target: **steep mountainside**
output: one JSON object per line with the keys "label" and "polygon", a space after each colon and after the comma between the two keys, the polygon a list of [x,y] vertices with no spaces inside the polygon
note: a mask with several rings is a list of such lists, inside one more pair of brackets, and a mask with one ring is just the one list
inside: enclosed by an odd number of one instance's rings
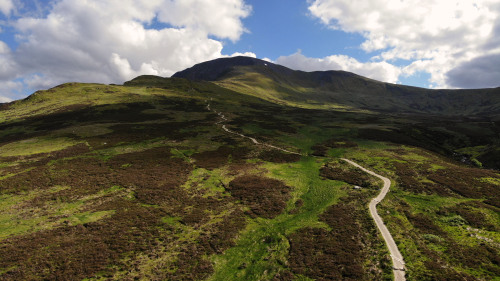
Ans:
{"label": "steep mountainside", "polygon": [[261,60],[247,57],[236,57],[234,58],[223,58],[199,64],[173,75],[173,77],[202,81],[214,81],[221,86],[274,101],[310,108],[329,108],[351,110],[385,111],[391,113],[425,113],[445,115],[500,115],[500,88],[490,89],[464,90],[432,90],[414,87],[379,82],[351,73],[343,71],[321,71],[311,72],[295,71],[288,68]]}
{"label": "steep mountainside", "polygon": [[[389,85],[344,72],[303,73],[253,59],[237,58],[198,65],[194,68],[220,63],[217,69],[188,70],[191,79],[142,76],[120,85],[68,83],[45,91],[39,91],[25,99],[0,106],[0,280],[391,280],[393,276],[391,257],[368,211],[368,204],[379,192],[383,182],[340,159],[349,159],[392,180],[390,191],[377,208],[404,258],[406,280],[495,280],[500,274],[500,172],[491,168],[500,168],[500,125],[493,109],[499,106],[492,95],[490,105],[467,111],[483,115],[461,116],[433,115],[413,109],[400,98],[387,102],[398,109],[393,111],[376,110],[369,102],[364,108],[359,97],[370,92],[354,93],[348,106],[345,89],[362,89],[361,83],[387,89],[376,95],[387,94]],[[317,97],[333,94],[332,89],[344,89],[337,104]],[[454,104],[450,99],[447,111],[452,113]],[[204,81],[207,74],[217,81]],[[396,114],[409,109],[411,114]]]}

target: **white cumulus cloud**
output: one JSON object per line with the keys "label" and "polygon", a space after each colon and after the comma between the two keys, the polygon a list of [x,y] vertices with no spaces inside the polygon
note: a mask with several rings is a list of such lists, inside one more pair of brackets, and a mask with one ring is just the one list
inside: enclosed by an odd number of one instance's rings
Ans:
{"label": "white cumulus cloud", "polygon": [[239,52],[236,52],[227,57],[245,56],[248,57],[257,58],[257,55],[255,53],[251,52],[247,52],[243,53]]}
{"label": "white cumulus cloud", "polygon": [[245,30],[245,29],[240,19],[248,16],[251,11],[251,7],[245,4],[240,0],[214,0],[210,1],[202,0],[168,0],[163,3],[159,15],[159,19],[164,22],[169,23],[175,26],[184,27],[192,27],[197,28],[221,38],[228,38],[232,40],[237,40]]}
{"label": "white cumulus cloud", "polygon": [[11,12],[14,8],[14,4],[13,4],[12,0],[0,0],[0,13],[1,11],[4,15],[9,16]]}
{"label": "white cumulus cloud", "polygon": [[293,69],[307,71],[316,71],[321,70],[325,71],[330,70],[342,70],[351,72],[377,80],[392,83],[398,82],[398,78],[402,71],[400,68],[386,62],[371,62],[363,63],[351,57],[343,55],[334,55],[323,58],[312,58],[304,56],[300,51],[289,56],[281,56],[276,61],[277,63]]}
{"label": "white cumulus cloud", "polygon": [[[406,70],[425,71],[431,73],[431,82],[438,86],[445,87],[452,86],[447,83],[446,73],[463,63],[496,51],[500,46],[490,43],[495,40],[494,31],[500,26],[500,6],[497,0],[384,0],[362,1],[338,0],[316,0],[310,3],[309,10],[313,16],[317,17],[326,25],[335,29],[362,34],[366,39],[360,47],[368,52],[379,52],[374,58],[385,61],[398,60],[420,61],[427,62],[415,64]],[[419,65],[427,67],[419,69]]]}
{"label": "white cumulus cloud", "polygon": [[0,103],[10,102],[11,101],[15,99],[14,93],[15,93],[23,86],[21,82],[15,81],[0,81]]}
{"label": "white cumulus cloud", "polygon": [[15,73],[17,69],[17,65],[14,60],[13,60],[11,51],[7,44],[2,41],[0,41],[0,81],[5,80],[9,80],[15,77]]}
{"label": "white cumulus cloud", "polygon": [[0,103],[6,103],[12,101],[12,100],[6,97],[0,96]]}
{"label": "white cumulus cloud", "polygon": [[9,50],[7,46],[0,42],[0,82],[23,81],[24,86],[33,89],[45,88],[69,81],[109,83],[121,83],[142,74],[150,74],[167,76],[200,62],[221,57],[223,45],[220,40],[210,38],[237,40],[245,30],[241,20],[251,12],[251,7],[245,4],[243,0],[217,0],[213,1],[193,0],[109,0],[105,1],[95,0],[78,1],[68,0],[53,2],[45,16],[21,16],[11,22],[20,45],[14,50]]}

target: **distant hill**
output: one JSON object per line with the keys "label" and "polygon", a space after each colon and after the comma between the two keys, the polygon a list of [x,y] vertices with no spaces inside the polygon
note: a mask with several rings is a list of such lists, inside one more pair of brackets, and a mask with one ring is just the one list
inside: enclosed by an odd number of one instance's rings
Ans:
{"label": "distant hill", "polygon": [[212,81],[221,86],[268,100],[308,108],[326,108],[352,110],[363,110],[402,113],[420,113],[446,115],[500,115],[500,88],[467,90],[437,90],[385,83],[344,71],[322,71],[308,72],[292,70],[283,66],[250,57],[234,57],[232,58],[222,58],[198,64],[185,70],[176,73],[171,77],[178,78],[184,78],[196,81]]}

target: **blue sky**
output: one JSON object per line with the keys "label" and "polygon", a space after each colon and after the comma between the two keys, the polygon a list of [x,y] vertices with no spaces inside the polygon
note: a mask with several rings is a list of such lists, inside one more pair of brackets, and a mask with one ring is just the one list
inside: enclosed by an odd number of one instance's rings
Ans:
{"label": "blue sky", "polygon": [[108,83],[121,83],[142,74],[151,74],[167,77],[194,64],[215,58],[242,54],[272,61],[294,69],[307,71],[324,70],[346,70],[380,81],[432,88],[475,88],[500,87],[500,0],[484,0],[479,2],[472,0],[379,0],[363,1],[341,0],[127,0],[0,0],[0,102],[22,98],[39,89],[45,89],[69,81]]}
{"label": "blue sky", "polygon": [[338,30],[334,30],[324,25],[309,13],[307,2],[298,0],[276,0],[272,1],[248,1],[252,6],[252,15],[242,20],[244,25],[250,31],[243,34],[239,40],[233,44],[229,40],[223,48],[229,54],[236,52],[252,52],[257,54],[261,57],[267,57],[274,60],[281,56],[293,54],[300,49],[305,56],[324,57],[333,54],[344,54],[365,60],[369,59],[369,55],[358,47],[364,40],[360,34],[354,33],[348,33]]}

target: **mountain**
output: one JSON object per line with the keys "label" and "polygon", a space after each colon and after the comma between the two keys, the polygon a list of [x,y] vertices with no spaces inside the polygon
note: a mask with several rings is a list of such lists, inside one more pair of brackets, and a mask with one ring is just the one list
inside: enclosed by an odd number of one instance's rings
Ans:
{"label": "mountain", "polygon": [[[368,203],[379,194],[384,182],[341,159],[348,159],[391,180],[390,192],[376,207],[404,258],[406,280],[495,280],[499,275],[500,237],[500,130],[496,89],[461,91],[428,90],[381,83],[347,72],[301,72],[251,58],[232,58],[203,63],[170,77],[140,76],[121,85],[66,83],[50,89],[37,91],[27,98],[0,106],[0,280],[392,280],[394,273],[390,253],[369,213]],[[482,96],[483,103],[465,104],[462,112],[459,105]],[[420,108],[409,105],[409,101],[419,102]]]}
{"label": "mountain", "polygon": [[345,71],[321,71],[309,72],[297,71],[262,60],[246,57],[236,57],[232,58],[223,58],[198,64],[175,74],[171,77],[202,81],[212,81],[221,86],[252,95],[293,106],[355,110],[365,110],[381,112],[410,113],[422,113],[446,115],[500,115],[500,88],[490,89],[462,90],[434,90],[380,82]]}

